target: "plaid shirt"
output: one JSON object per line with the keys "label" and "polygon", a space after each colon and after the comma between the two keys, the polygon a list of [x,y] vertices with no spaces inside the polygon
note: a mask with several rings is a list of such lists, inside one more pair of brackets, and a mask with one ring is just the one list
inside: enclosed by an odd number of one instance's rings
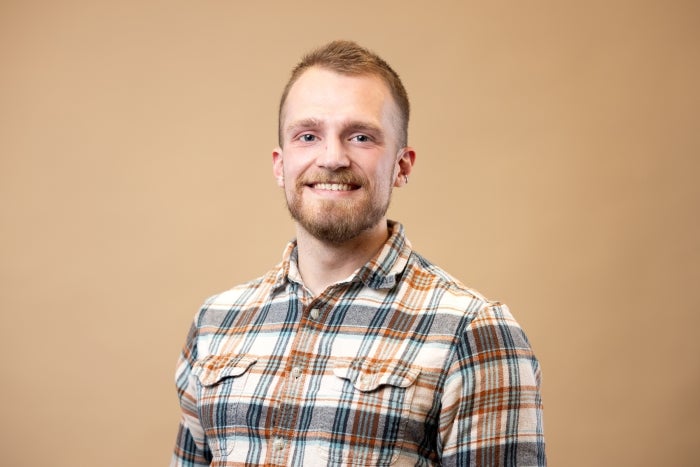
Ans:
{"label": "plaid shirt", "polygon": [[210,298],[196,316],[177,366],[176,381],[182,415],[172,466],[327,465],[411,465],[500,466],[545,464],[539,366],[525,335],[504,304],[490,302],[414,252],[399,223],[390,222],[391,235],[379,254],[345,281],[336,283],[315,298],[304,286],[297,268],[297,244],[289,243],[282,263],[263,277]]}

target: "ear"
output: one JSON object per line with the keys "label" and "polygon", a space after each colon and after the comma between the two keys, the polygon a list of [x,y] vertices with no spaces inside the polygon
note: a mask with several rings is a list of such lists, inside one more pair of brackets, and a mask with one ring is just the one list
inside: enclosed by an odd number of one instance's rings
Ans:
{"label": "ear", "polygon": [[394,187],[400,187],[406,185],[409,176],[415,163],[416,154],[414,149],[410,147],[403,147],[398,154],[397,166],[398,168],[394,183]]}
{"label": "ear", "polygon": [[284,182],[283,159],[283,152],[280,147],[276,147],[272,152],[273,174],[277,182],[278,186],[284,187]]}

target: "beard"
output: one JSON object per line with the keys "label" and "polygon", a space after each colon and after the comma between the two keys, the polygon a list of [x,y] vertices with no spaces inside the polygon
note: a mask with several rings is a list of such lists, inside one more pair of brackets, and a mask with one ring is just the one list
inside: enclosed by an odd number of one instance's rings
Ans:
{"label": "beard", "polygon": [[[377,191],[377,186],[370,184],[368,180],[355,174],[348,170],[323,173],[315,176],[300,177],[296,182],[293,193],[286,193],[287,206],[292,218],[308,232],[316,238],[334,244],[341,244],[356,237],[365,231],[375,226],[384,218],[390,203],[390,192],[385,196]],[[318,200],[314,203],[304,203],[303,192],[309,183],[339,183],[362,187],[363,195],[360,199]]]}

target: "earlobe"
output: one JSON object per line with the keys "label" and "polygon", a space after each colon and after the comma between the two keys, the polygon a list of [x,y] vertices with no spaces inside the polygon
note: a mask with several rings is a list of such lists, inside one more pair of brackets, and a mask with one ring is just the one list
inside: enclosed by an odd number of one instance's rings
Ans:
{"label": "earlobe", "polygon": [[403,173],[399,173],[396,178],[395,182],[394,183],[394,187],[402,187],[408,184],[408,175],[407,175]]}

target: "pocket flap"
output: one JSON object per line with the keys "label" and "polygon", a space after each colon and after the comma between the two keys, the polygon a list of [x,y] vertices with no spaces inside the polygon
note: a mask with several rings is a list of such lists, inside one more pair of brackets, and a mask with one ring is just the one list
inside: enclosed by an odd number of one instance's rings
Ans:
{"label": "pocket flap", "polygon": [[368,361],[364,359],[358,359],[351,362],[341,362],[337,363],[333,370],[335,375],[352,383],[355,388],[363,392],[367,392],[375,390],[382,386],[386,385],[403,388],[411,386],[415,381],[420,373],[420,367],[409,365],[404,362],[397,360],[391,360],[374,363]]}
{"label": "pocket flap", "polygon": [[257,360],[247,356],[228,354],[224,355],[210,355],[202,359],[195,362],[192,372],[197,376],[203,386],[211,386],[228,377],[236,377],[245,373]]}

